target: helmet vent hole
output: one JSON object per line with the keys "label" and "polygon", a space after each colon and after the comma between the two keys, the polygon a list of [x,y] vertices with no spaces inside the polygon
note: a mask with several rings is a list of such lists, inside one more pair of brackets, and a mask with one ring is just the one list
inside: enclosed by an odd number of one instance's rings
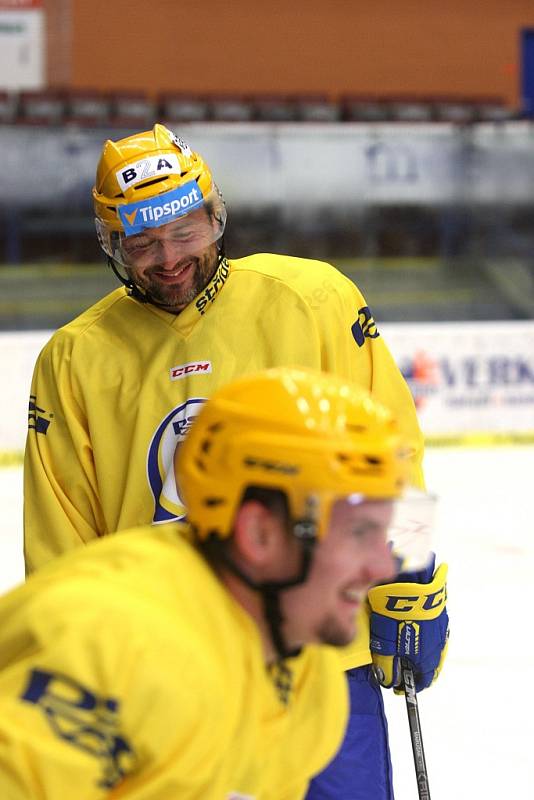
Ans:
{"label": "helmet vent hole", "polygon": [[358,433],[363,433],[367,431],[366,426],[347,423],[346,426],[347,430],[352,431]]}
{"label": "helmet vent hole", "polygon": [[208,453],[210,449],[212,444],[211,440],[207,439],[206,439],[202,441],[201,445],[201,449],[204,454]]}
{"label": "helmet vent hole", "polygon": [[204,462],[200,459],[198,458],[194,460],[197,467],[200,471],[205,472],[206,470]]}
{"label": "helmet vent hole", "polygon": [[211,433],[217,433],[221,430],[222,430],[224,426],[222,422],[217,422],[208,427],[208,431]]}
{"label": "helmet vent hole", "polygon": [[166,178],[162,176],[161,176],[148,181],[141,183],[133,188],[137,191],[158,183],[159,183],[165,180]]}
{"label": "helmet vent hole", "polygon": [[350,456],[346,454],[342,453],[338,453],[337,456],[337,458],[340,462],[345,463],[346,463],[350,460]]}
{"label": "helmet vent hole", "polygon": [[205,499],[205,505],[209,507],[214,507],[225,503],[224,499],[219,497],[209,497]]}
{"label": "helmet vent hole", "polygon": [[371,456],[365,456],[365,459],[367,463],[373,466],[379,466],[382,464],[382,460],[380,458]]}

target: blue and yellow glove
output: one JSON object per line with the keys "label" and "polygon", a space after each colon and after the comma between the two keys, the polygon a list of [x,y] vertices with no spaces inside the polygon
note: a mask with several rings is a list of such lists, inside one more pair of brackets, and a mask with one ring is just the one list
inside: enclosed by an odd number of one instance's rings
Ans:
{"label": "blue and yellow glove", "polygon": [[408,658],[413,667],[417,691],[427,688],[437,677],[442,667],[447,649],[449,631],[446,604],[446,590],[447,564],[441,564],[434,572],[435,558],[433,554],[429,566],[418,572],[401,573],[395,583],[376,586],[368,592],[368,600],[371,608],[370,625],[370,645],[375,672],[382,686],[395,688],[402,694],[401,657]]}

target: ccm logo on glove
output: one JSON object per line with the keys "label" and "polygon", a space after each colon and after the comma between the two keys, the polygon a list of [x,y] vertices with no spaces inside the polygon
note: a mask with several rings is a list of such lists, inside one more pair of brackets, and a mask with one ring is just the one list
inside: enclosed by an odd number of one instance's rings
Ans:
{"label": "ccm logo on glove", "polygon": [[400,596],[388,595],[385,609],[394,612],[424,612],[439,609],[446,603],[446,587],[441,587],[438,591],[421,596],[408,596],[404,595]]}

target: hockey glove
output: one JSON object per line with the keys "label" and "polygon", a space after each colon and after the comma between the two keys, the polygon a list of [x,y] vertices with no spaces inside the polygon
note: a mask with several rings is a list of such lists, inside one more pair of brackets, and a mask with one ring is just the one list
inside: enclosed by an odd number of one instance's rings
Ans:
{"label": "hockey glove", "polygon": [[396,687],[397,693],[402,693],[400,657],[407,657],[413,666],[416,690],[420,691],[430,685],[438,676],[446,654],[448,639],[448,615],[446,609],[446,590],[447,564],[441,564],[434,573],[435,556],[433,554],[429,565],[422,571],[401,573],[395,583],[376,586],[369,591],[368,598],[371,610],[370,625],[370,645],[375,672],[383,687]]}

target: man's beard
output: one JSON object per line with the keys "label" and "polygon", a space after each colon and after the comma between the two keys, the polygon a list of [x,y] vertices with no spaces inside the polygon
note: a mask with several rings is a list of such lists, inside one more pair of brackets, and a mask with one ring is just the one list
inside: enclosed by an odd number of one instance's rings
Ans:
{"label": "man's beard", "polygon": [[190,279],[185,286],[176,285],[166,286],[162,284],[157,280],[152,280],[149,274],[141,279],[136,275],[134,270],[128,270],[130,278],[147,296],[148,301],[165,309],[169,309],[173,313],[177,313],[191,303],[194,299],[207,285],[215,273],[218,263],[218,248],[213,246],[200,256],[190,256],[183,260],[191,263],[192,267]]}
{"label": "man's beard", "polygon": [[322,644],[330,645],[336,647],[343,647],[351,643],[355,637],[355,629],[348,631],[346,627],[341,626],[335,619],[328,617],[320,624],[317,633],[317,640]]}

